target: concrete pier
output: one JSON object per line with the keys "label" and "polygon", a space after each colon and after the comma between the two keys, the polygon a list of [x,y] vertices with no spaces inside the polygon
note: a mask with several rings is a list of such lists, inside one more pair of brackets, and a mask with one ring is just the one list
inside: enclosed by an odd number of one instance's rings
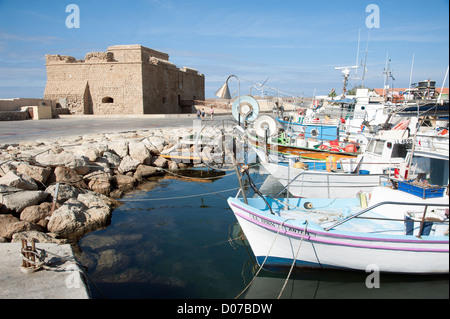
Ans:
{"label": "concrete pier", "polygon": [[89,291],[82,277],[80,268],[76,264],[72,249],[70,245],[64,245],[36,243],[36,247],[39,252],[44,249],[47,254],[46,261],[46,267],[31,273],[25,273],[21,271],[22,262],[21,247],[21,243],[0,243],[0,299],[90,299]]}

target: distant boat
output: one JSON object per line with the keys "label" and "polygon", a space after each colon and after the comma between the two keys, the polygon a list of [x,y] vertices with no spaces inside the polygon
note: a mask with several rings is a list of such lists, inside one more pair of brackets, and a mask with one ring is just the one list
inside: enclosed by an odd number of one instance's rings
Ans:
{"label": "distant boat", "polygon": [[357,157],[338,157],[331,153],[326,154],[324,161],[317,161],[292,156],[290,161],[286,160],[281,161],[266,155],[261,148],[255,148],[261,163],[267,171],[279,181],[293,196],[300,197],[345,198],[354,197],[360,192],[369,192],[386,180],[386,176],[405,174],[408,161],[408,152],[411,148],[412,139],[396,139],[402,135],[401,131],[388,132],[380,132],[380,134],[369,139],[365,152]]}
{"label": "distant boat", "polygon": [[356,158],[359,153],[354,142],[341,147],[337,141],[330,141],[322,142],[314,138],[306,139],[303,137],[294,136],[283,133],[275,137],[270,138],[266,144],[264,141],[255,134],[248,132],[249,144],[256,149],[267,150],[267,153],[271,158],[274,161],[292,156],[297,156],[305,159],[325,161],[328,156],[332,155],[336,157],[336,159],[351,158]]}

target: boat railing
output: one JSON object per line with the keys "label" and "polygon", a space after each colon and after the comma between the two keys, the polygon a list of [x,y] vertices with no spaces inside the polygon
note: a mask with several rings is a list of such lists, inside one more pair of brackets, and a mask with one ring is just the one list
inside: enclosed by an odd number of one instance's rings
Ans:
{"label": "boat railing", "polygon": [[[308,163],[312,163],[312,171],[304,171],[297,174],[296,176],[289,180],[287,184],[277,193],[276,198],[287,189],[288,189],[291,184],[296,181],[299,177],[303,177],[309,175],[316,175],[316,164],[323,166],[324,161],[308,161]],[[331,173],[333,174],[326,174],[326,186],[328,190],[328,196],[330,196],[330,187],[334,187],[330,185],[330,177],[343,176],[348,176],[356,173],[349,173],[341,172],[343,173],[335,172]],[[385,182],[389,181],[392,177],[392,170],[390,170],[386,173],[374,174],[372,175],[378,175],[378,182],[377,186],[384,185]],[[373,165],[377,164],[384,165],[388,164],[395,168],[397,163],[369,163]],[[364,185],[357,185],[354,187],[361,187]],[[313,181],[307,181],[310,183]],[[369,185],[375,185],[373,183]],[[324,187],[322,184],[320,187]],[[322,183],[322,181],[319,182]],[[290,170],[290,165],[289,168]]]}
{"label": "boat railing", "polygon": [[[323,230],[328,231],[353,219],[358,217],[380,206],[387,205],[413,206],[423,206],[424,210],[422,218],[420,225],[419,233],[418,233],[417,237],[420,238],[422,234],[425,222],[426,215],[428,207],[449,207],[449,204],[435,203],[414,203],[402,202],[386,201],[377,203],[354,214],[349,216],[343,220],[339,221],[328,227]],[[400,221],[410,222],[414,222],[414,220],[405,220]],[[388,220],[394,220],[393,218]],[[376,218],[370,218],[373,219],[378,219]]]}

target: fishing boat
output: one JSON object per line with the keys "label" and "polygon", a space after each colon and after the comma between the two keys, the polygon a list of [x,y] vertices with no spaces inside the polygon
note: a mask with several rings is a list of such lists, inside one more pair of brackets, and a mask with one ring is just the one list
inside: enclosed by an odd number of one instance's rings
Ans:
{"label": "fishing boat", "polygon": [[[259,265],[269,267],[289,266],[357,270],[365,271],[372,266],[383,272],[418,274],[440,274],[449,272],[449,252],[448,219],[445,209],[448,213],[448,198],[418,199],[413,195],[386,187],[381,187],[375,190],[367,208],[362,208],[359,199],[292,199],[287,200],[271,198],[249,198],[247,204],[239,198],[229,198],[228,203],[235,215],[251,247]],[[423,223],[409,217],[426,219]],[[410,222],[420,226],[408,226]],[[434,221],[427,221],[428,216]]]}
{"label": "fishing boat", "polygon": [[328,156],[333,155],[338,159],[347,158],[356,158],[359,153],[358,151],[358,147],[353,143],[348,146],[341,147],[337,141],[322,142],[314,138],[306,139],[297,136],[289,135],[282,133],[277,138],[272,138],[266,143],[255,135],[251,133],[248,133],[249,141],[249,145],[256,149],[260,149],[266,151],[266,149],[272,160],[285,159],[291,156],[298,156],[305,159],[324,161]]}
{"label": "fishing boat", "polygon": [[323,161],[306,160],[300,157],[292,157],[287,160],[279,161],[269,156],[261,149],[256,148],[255,150],[260,159],[261,165],[272,175],[295,197],[349,198],[354,197],[361,192],[369,192],[382,183],[384,177],[391,175],[396,176],[405,176],[409,161],[410,151],[412,147],[412,140],[408,138],[402,139],[404,132],[400,131],[381,132],[376,136],[370,138],[364,153],[355,158],[339,158],[331,154]]}

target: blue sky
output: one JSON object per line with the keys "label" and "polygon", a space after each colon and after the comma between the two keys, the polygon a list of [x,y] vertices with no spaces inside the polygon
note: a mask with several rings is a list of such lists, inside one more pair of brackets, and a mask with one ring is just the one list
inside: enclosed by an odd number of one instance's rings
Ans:
{"label": "blue sky", "polygon": [[[241,94],[248,94],[254,82],[261,83],[267,80],[266,85],[294,96],[319,94],[327,94],[333,87],[340,93],[342,86],[342,75],[335,67],[356,64],[359,32],[360,36],[359,64],[363,60],[367,49],[367,71],[365,84],[372,88],[383,86],[383,72],[388,54],[396,87],[408,87],[414,53],[413,82],[431,78],[441,87],[449,62],[449,0],[410,1],[398,0],[385,1],[375,0],[324,1],[208,0],[144,0],[86,1],[76,0],[22,1],[0,0],[0,98],[27,97],[43,97],[46,80],[45,54],[66,54],[82,60],[87,52],[106,51],[108,46],[122,44],[139,44],[170,54],[170,61],[180,67],[189,66],[205,74],[206,98],[214,98],[214,93],[232,73],[237,75],[241,83]],[[67,17],[66,6],[71,3],[77,4],[80,9],[80,28],[67,28],[65,22]],[[365,10],[370,3],[379,6],[380,27],[368,29],[365,19],[372,13]],[[230,80],[231,89],[236,90],[237,82]],[[349,88],[356,83],[352,79]],[[252,94],[260,94],[253,89]]]}

